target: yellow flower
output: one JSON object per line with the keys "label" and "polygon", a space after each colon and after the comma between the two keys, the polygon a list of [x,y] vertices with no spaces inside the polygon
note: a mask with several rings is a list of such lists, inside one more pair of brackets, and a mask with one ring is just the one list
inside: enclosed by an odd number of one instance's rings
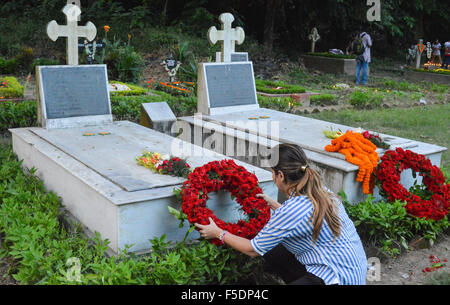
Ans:
{"label": "yellow flower", "polygon": [[110,26],[106,25],[104,27],[105,32],[109,32],[110,28]]}

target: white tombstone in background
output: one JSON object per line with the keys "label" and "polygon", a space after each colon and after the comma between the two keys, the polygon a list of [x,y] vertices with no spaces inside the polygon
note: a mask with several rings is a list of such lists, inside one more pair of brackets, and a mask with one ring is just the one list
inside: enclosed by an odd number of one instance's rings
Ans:
{"label": "white tombstone in background", "polygon": [[315,51],[315,44],[320,38],[320,34],[319,36],[318,31],[316,27],[314,27],[311,32],[309,36],[308,37],[310,41],[311,39],[311,52],[314,53]]}
{"label": "white tombstone in background", "polygon": [[240,27],[232,28],[232,23],[234,19],[233,15],[229,13],[224,13],[219,16],[219,19],[222,24],[222,30],[217,30],[215,26],[212,26],[208,31],[208,39],[210,43],[214,44],[218,41],[222,41],[221,62],[231,62],[231,53],[235,53],[235,43],[242,44],[245,39],[245,34],[244,30]]}
{"label": "white tombstone in background", "polygon": [[81,15],[81,9],[76,5],[68,4],[63,8],[63,12],[66,16],[67,20],[67,25],[60,25],[54,20],[48,23],[47,28],[47,34],[51,40],[56,41],[60,37],[67,37],[67,65],[78,65],[78,38],[80,37],[87,38],[90,42],[96,37],[97,31],[95,25],[91,22],[87,22],[85,26],[78,26],[77,18]]}

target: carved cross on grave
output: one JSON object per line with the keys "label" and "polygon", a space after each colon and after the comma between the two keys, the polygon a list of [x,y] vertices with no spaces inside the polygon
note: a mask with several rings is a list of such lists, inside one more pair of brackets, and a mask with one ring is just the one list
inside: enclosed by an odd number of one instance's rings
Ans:
{"label": "carved cross on grave", "polygon": [[232,28],[232,23],[234,19],[233,15],[229,13],[224,13],[219,16],[219,20],[222,24],[222,30],[217,30],[215,26],[210,27],[207,34],[209,42],[213,44],[220,40],[222,43],[221,62],[231,62],[231,53],[235,52],[235,42],[242,44],[245,38],[245,34],[244,30],[240,27]]}
{"label": "carved cross on grave", "polygon": [[416,69],[420,69],[421,55],[423,53],[425,46],[423,43],[423,39],[419,39],[417,46],[416,64]]}
{"label": "carved cross on grave", "polygon": [[314,53],[315,51],[315,44],[320,38],[320,34],[319,36],[318,31],[316,27],[314,27],[308,37],[311,42],[311,52]]}
{"label": "carved cross on grave", "polygon": [[47,34],[51,40],[56,41],[60,37],[67,37],[67,65],[78,65],[78,38],[80,37],[87,38],[90,42],[96,37],[97,31],[95,25],[91,22],[87,22],[85,26],[78,26],[77,16],[80,16],[81,12],[80,8],[76,5],[71,4],[67,4],[62,11],[66,15],[67,21],[67,25],[60,25],[54,20],[48,23],[47,28]]}
{"label": "carved cross on grave", "polygon": [[[67,4],[71,4],[76,5],[80,8],[81,11],[81,1],[79,0],[67,0]],[[80,14],[77,18],[77,21],[81,21],[81,16]]]}

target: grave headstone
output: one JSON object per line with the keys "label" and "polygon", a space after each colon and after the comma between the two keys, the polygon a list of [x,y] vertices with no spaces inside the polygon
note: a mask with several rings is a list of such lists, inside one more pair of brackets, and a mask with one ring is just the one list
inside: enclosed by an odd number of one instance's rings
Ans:
{"label": "grave headstone", "polygon": [[421,56],[423,52],[425,47],[423,43],[423,39],[419,39],[417,46],[416,63],[416,69],[419,69],[421,65]]}
{"label": "grave headstone", "polygon": [[221,30],[217,30],[215,26],[212,26],[208,31],[208,39],[210,43],[214,44],[218,41],[222,41],[221,62],[231,62],[231,53],[235,52],[235,43],[242,44],[245,39],[245,34],[244,30],[240,27],[232,28],[232,23],[234,19],[233,15],[229,13],[224,13],[219,16],[220,23],[222,23]]}
{"label": "grave headstone", "polygon": [[311,52],[314,53],[315,51],[315,46],[316,42],[320,39],[320,36],[316,27],[314,27],[308,37],[311,42]]}
{"label": "grave headstone", "polygon": [[[231,62],[245,62],[249,61],[247,52],[234,52],[230,54]],[[221,62],[221,52],[216,52],[216,62]]]}
{"label": "grave headstone", "polygon": [[41,126],[48,129],[83,126],[95,124],[104,124],[112,122],[111,108],[107,85],[108,83],[106,65],[85,65],[81,66],[38,66],[36,71],[37,85],[38,109],[38,120]]}
{"label": "grave headstone", "polygon": [[172,124],[176,122],[176,118],[169,106],[166,102],[156,102],[152,103],[145,103],[141,104],[141,111],[140,124],[144,126],[166,134],[171,135],[171,130]]}
{"label": "grave headstone", "polygon": [[256,92],[256,88],[254,78],[252,62],[235,62],[231,63],[199,63],[198,86],[198,112],[205,114],[214,114],[225,113],[243,110],[255,110],[259,108]]}
{"label": "grave headstone", "polygon": [[47,34],[51,40],[56,41],[60,37],[67,37],[67,65],[78,65],[78,37],[87,38],[90,42],[96,37],[97,31],[95,25],[91,22],[87,22],[85,26],[78,26],[77,18],[81,15],[81,9],[76,5],[71,4],[67,4],[62,10],[66,17],[67,21],[67,25],[60,25],[54,20],[48,23],[47,28]]}
{"label": "grave headstone", "polygon": [[430,42],[427,42],[426,46],[427,58],[429,60],[431,59],[433,48],[432,50],[432,46]]}

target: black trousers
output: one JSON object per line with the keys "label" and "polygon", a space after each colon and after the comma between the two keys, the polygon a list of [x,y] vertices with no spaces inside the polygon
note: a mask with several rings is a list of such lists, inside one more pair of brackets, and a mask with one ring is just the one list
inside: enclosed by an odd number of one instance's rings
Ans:
{"label": "black trousers", "polygon": [[265,262],[271,270],[284,280],[284,282],[290,285],[325,285],[324,281],[320,278],[311,273],[307,272],[305,266],[298,261],[294,255],[286,249],[283,245],[280,244],[264,255],[263,258]]}

